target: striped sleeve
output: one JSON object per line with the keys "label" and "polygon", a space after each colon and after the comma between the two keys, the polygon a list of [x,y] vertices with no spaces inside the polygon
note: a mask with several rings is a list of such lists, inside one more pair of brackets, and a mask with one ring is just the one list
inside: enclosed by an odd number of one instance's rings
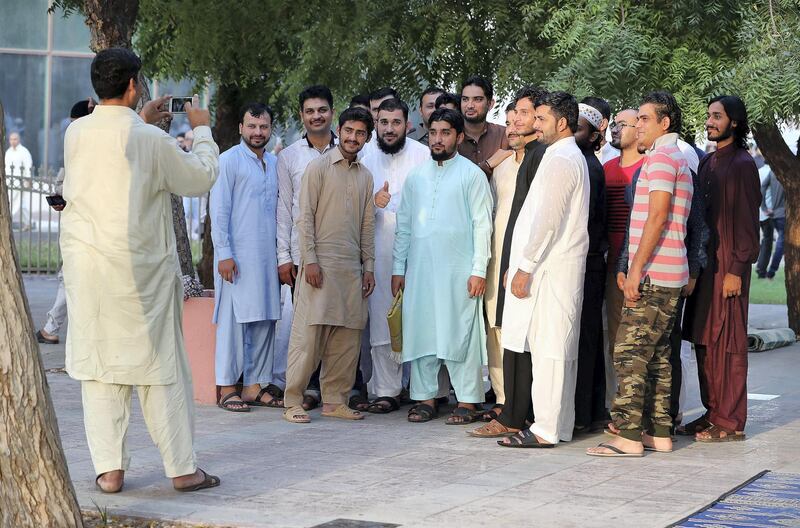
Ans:
{"label": "striped sleeve", "polygon": [[647,176],[649,186],[648,191],[664,191],[674,195],[676,182],[680,169],[679,162],[665,152],[661,151],[657,151],[650,156],[648,161]]}

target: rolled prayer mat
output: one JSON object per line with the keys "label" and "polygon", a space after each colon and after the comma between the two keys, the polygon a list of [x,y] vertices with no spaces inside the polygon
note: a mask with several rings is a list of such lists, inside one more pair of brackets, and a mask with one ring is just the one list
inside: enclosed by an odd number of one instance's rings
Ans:
{"label": "rolled prayer mat", "polygon": [[797,338],[793,330],[789,328],[778,328],[776,329],[750,329],[748,332],[748,352],[761,352],[781,347],[790,345],[796,342]]}

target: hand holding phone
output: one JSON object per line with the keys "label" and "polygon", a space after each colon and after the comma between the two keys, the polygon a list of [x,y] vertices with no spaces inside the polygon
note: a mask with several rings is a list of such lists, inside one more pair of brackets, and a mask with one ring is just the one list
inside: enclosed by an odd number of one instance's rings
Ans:
{"label": "hand holding phone", "polygon": [[58,211],[62,211],[66,205],[66,201],[64,200],[63,196],[59,195],[50,195],[46,197],[46,201],[54,210]]}

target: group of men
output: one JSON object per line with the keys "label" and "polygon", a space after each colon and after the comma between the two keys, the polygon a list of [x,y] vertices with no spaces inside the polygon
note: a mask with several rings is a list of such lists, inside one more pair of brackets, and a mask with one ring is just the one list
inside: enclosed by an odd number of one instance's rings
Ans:
{"label": "group of men", "polygon": [[[693,434],[700,441],[742,440],[746,413],[746,321],[750,266],[758,255],[758,207],[761,201],[758,174],[745,146],[748,129],[745,107],[735,95],[715,98],[709,105],[706,130],[718,149],[708,156],[681,139],[681,111],[672,95],[659,90],[646,95],[638,108],[621,109],[613,118],[607,101],[591,96],[578,103],[572,95],[525,86],[506,109],[506,127],[486,122],[495,102],[491,82],[477,75],[464,81],[458,96],[432,86],[418,98],[423,130],[417,142],[409,137],[409,108],[391,87],[353,98],[332,132],[333,96],[325,86],[309,86],[299,96],[298,109],[306,134],[275,157],[265,152],[273,112],[262,104],[243,108],[240,121],[242,143],[222,155],[220,177],[211,194],[213,235],[217,257],[217,372],[223,409],[240,412],[255,406],[283,407],[285,419],[299,424],[311,421],[310,410],[322,402],[322,415],[360,421],[367,412],[389,414],[411,399],[408,421],[418,423],[434,419],[453,388],[456,402],[446,424],[488,423],[468,432],[475,437],[506,437],[497,443],[510,447],[552,447],[576,434],[606,429],[614,438],[587,452],[596,456],[641,456],[643,449],[670,450],[672,433]],[[697,350],[705,415],[680,428],[680,339],[692,341]],[[292,286],[294,303],[290,338],[284,351],[274,346],[274,324],[280,317],[278,282]],[[402,290],[402,351],[392,350],[387,314]],[[285,387],[281,387],[268,366],[286,356]],[[494,404],[485,410],[484,367],[488,367]],[[238,326],[257,324],[270,329],[248,334]],[[271,250],[255,251],[268,238]],[[261,132],[251,135],[253,123],[261,123]],[[610,123],[612,142],[604,141]],[[608,321],[604,339],[604,305]]]}
{"label": "group of men", "polygon": [[[661,90],[644,95],[638,108],[622,109],[612,118],[612,146],[603,145],[612,112],[605,101],[525,86],[507,108],[505,128],[485,121],[495,103],[491,82],[477,75],[464,81],[458,98],[431,87],[419,97],[424,129],[421,143],[408,137],[409,108],[390,87],[376,91],[340,112],[333,132],[334,100],[329,88],[311,85],[300,94],[297,108],[306,134],[275,156],[266,151],[274,116],[266,104],[248,103],[239,114],[240,144],[219,155],[210,133],[207,111],[185,105],[195,139],[190,153],[181,150],[170,136],[147,124],[169,117],[163,98],[148,103],[137,116],[139,59],[126,49],[99,52],[92,64],[92,83],[101,100],[94,113],[73,123],[67,131],[62,246],[67,303],[71,319],[67,345],[67,372],[82,382],[87,436],[101,491],[119,492],[129,463],[125,440],[132,387],[137,386],[146,421],[176,490],[189,491],[219,485],[219,479],[197,468],[194,455],[191,383],[180,328],[180,283],[177,275],[169,193],[197,196],[209,191],[215,259],[216,372],[222,409],[244,413],[254,406],[279,407],[290,423],[309,423],[309,409],[322,404],[322,416],[361,421],[367,412],[389,414],[411,399],[408,421],[419,424],[436,418],[452,387],[457,403],[445,423],[458,426],[484,420],[471,436],[497,438],[504,447],[551,448],[576,434],[606,427],[611,438],[586,453],[601,457],[641,456],[645,449],[667,452],[680,417],[676,407],[681,335],[696,345],[705,414],[677,431],[707,442],[742,440],[746,420],[746,324],[750,266],[758,255],[758,209],[761,197],[756,167],[746,148],[747,114],[739,97],[722,95],[709,102],[706,131],[718,150],[699,161],[694,149],[680,140],[681,112],[673,96]],[[402,298],[402,344],[390,336],[386,313]],[[281,304],[281,284],[291,287],[293,310],[288,318]],[[286,350],[276,345],[277,321],[291,328]],[[484,410],[486,365],[496,401]],[[608,351],[603,336],[603,305],[608,318]],[[366,379],[369,399],[354,397]],[[113,172],[116,186],[96,185]]]}

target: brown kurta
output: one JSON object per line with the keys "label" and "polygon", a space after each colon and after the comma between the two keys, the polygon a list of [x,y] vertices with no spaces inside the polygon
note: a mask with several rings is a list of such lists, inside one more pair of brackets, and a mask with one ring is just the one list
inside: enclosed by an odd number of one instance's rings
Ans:
{"label": "brown kurta", "polygon": [[[708,264],[699,277],[694,295],[687,300],[684,322],[684,339],[697,344],[702,399],[707,411],[707,419],[716,425],[739,431],[744,429],[747,406],[746,380],[747,374],[747,327],[751,266],[759,255],[758,208],[761,202],[760,183],[756,166],[747,150],[729,145],[704,158],[699,167],[699,182],[704,186],[708,207],[706,220],[711,232],[708,250]],[[722,287],[726,272],[742,278],[742,293],[739,297],[723,298]]]}
{"label": "brown kurta", "polygon": [[490,178],[492,174],[492,169],[488,168],[483,162],[487,160],[499,150],[509,148],[504,126],[487,122],[484,131],[479,137],[477,141],[471,137],[465,134],[464,141],[457,147],[460,154],[479,166]]}
{"label": "brown kurta", "polygon": [[[306,306],[305,320],[307,325],[330,325],[362,330],[367,322],[367,300],[362,297],[362,272],[374,272],[375,217],[373,199],[373,179],[371,173],[358,161],[348,164],[338,147],[310,162],[303,177],[300,198],[300,215],[296,222],[300,237],[301,262],[296,304]],[[322,270],[322,287],[318,289],[306,284],[303,266],[317,262]]]}

